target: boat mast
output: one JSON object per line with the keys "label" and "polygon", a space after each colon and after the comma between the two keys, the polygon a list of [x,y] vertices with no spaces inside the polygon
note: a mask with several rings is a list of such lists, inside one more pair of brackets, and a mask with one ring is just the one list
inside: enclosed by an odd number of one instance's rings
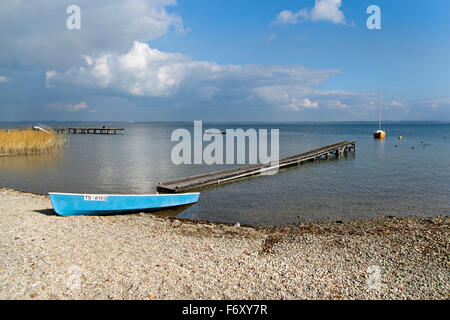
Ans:
{"label": "boat mast", "polygon": [[379,112],[379,130],[381,130],[381,96],[379,92],[378,96]]}

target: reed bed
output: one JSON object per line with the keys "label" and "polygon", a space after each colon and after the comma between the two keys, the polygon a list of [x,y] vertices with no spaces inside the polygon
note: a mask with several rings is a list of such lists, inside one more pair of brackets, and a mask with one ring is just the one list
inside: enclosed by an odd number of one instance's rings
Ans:
{"label": "reed bed", "polygon": [[52,151],[61,149],[65,145],[66,141],[65,136],[57,134],[50,130],[49,133],[28,129],[17,129],[15,130],[0,130],[0,156],[21,155],[30,155],[48,153]]}

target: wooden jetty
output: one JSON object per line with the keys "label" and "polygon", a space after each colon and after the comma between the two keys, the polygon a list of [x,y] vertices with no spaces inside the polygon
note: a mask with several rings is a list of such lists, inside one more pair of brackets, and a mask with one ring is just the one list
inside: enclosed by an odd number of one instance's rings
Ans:
{"label": "wooden jetty", "polygon": [[[252,165],[220,171],[202,174],[198,175],[164,182],[160,182],[157,186],[157,190],[161,192],[174,193],[183,192],[208,186],[220,184],[234,180],[261,174],[274,168],[269,164],[255,164],[257,165]],[[338,157],[356,149],[356,141],[343,141],[329,145],[300,154],[278,160],[278,168],[283,168],[300,164],[304,162],[320,160],[321,158],[330,159],[333,155]]]}
{"label": "wooden jetty", "polygon": [[79,128],[71,127],[69,128],[56,128],[52,129],[55,133],[66,134],[64,133],[71,134],[107,134],[105,135],[114,134],[112,135],[120,134],[124,134],[125,130],[124,128],[109,128],[105,127],[97,128]]}

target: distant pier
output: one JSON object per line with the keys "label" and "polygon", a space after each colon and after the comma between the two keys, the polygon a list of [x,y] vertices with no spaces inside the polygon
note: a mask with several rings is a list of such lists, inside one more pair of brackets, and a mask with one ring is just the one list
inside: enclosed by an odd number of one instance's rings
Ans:
{"label": "distant pier", "polygon": [[68,128],[55,128],[51,129],[56,133],[63,134],[98,134],[109,135],[124,134],[126,129],[122,128],[109,128],[105,127],[97,128],[85,128],[75,127],[72,127]]}
{"label": "distant pier", "polygon": [[[207,186],[216,185],[234,180],[261,174],[262,173],[271,170],[270,164],[259,164],[255,165],[252,165],[220,171],[203,174],[164,182],[160,182],[157,186],[157,190],[163,192],[172,193],[185,192],[191,190],[198,189]],[[333,156],[339,157],[340,156],[356,150],[356,141],[342,141],[337,143],[329,145],[300,154],[282,159],[279,160],[278,168],[281,168],[298,165],[304,162],[320,160],[321,158],[329,159]]]}

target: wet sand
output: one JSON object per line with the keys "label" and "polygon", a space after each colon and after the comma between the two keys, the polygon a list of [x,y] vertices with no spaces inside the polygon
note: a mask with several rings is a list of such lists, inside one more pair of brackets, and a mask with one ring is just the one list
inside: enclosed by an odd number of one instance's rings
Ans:
{"label": "wet sand", "polygon": [[301,223],[287,227],[255,227],[201,222],[159,217],[147,214],[94,217],[60,217],[54,214],[48,197],[0,188],[0,299],[448,299],[450,291],[449,248],[449,217],[419,218],[388,217],[344,222]]}

